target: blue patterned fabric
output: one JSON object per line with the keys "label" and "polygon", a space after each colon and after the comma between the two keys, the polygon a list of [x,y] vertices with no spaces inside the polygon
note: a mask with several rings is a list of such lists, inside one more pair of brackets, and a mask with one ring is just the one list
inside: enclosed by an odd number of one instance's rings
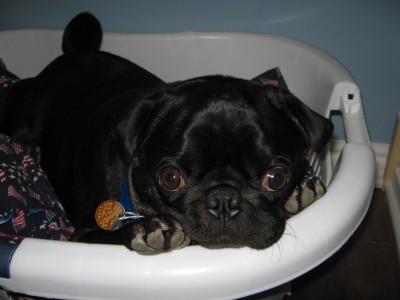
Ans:
{"label": "blue patterned fabric", "polygon": [[4,135],[0,134],[0,238],[15,242],[21,241],[24,237],[31,237],[56,240],[68,240],[72,234],[74,229],[68,220],[61,204],[54,192],[45,174],[38,163],[39,151],[38,147],[28,147],[14,141],[10,138]]}
{"label": "blue patterned fabric", "polygon": [[[56,240],[68,240],[74,231],[73,227],[67,218],[62,206],[54,192],[50,183],[39,164],[40,156],[39,148],[24,145],[15,141],[11,138],[0,133],[0,239],[12,242],[19,242],[25,237],[31,237]],[[18,78],[6,70],[4,63],[0,60],[0,97]]]}

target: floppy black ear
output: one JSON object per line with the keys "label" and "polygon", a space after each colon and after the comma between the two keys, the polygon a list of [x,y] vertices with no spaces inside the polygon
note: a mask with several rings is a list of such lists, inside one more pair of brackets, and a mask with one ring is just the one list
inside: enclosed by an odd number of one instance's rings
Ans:
{"label": "floppy black ear", "polygon": [[317,152],[322,151],[328,142],[332,135],[333,131],[333,125],[330,120],[315,112],[293,95],[289,93],[289,97],[285,97],[286,104],[289,112],[289,115],[294,122],[298,124],[301,131],[302,131],[306,141],[308,148],[312,149]]}

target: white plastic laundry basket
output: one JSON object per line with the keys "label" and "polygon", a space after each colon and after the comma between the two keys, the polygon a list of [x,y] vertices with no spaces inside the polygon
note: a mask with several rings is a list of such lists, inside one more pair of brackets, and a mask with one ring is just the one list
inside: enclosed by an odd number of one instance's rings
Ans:
{"label": "white plastic laundry basket", "polygon": [[[171,81],[209,74],[224,74],[250,79],[272,68],[279,67],[291,91],[314,110],[328,117],[332,111],[341,111],[347,142],[342,151],[338,165],[332,169],[329,148],[322,159],[322,176],[329,185],[326,195],[304,211],[288,220],[286,232],[278,243],[266,250],[236,249],[210,250],[195,246],[156,256],[142,256],[128,250],[123,246],[85,244],[31,239],[25,239],[17,248],[10,262],[10,278],[0,278],[0,286],[8,290],[33,295],[63,299],[234,299],[273,288],[288,282],[323,262],[343,245],[361,222],[368,208],[374,185],[375,161],[365,124],[360,92],[352,77],[344,67],[328,54],[304,43],[281,37],[248,33],[185,32],[158,34],[132,34],[106,33],[104,37],[103,50],[118,54],[133,61],[167,81]],[[10,70],[22,78],[34,76],[49,62],[61,53],[61,31],[47,30],[12,30],[0,32],[0,54]]]}

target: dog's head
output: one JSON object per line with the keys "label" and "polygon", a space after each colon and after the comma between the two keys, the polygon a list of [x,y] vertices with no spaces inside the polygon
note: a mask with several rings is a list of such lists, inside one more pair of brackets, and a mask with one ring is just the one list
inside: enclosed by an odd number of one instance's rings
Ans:
{"label": "dog's head", "polygon": [[266,248],[277,241],[283,233],[287,216],[282,208],[285,201],[292,193],[297,182],[302,178],[305,149],[322,150],[331,136],[332,128],[330,121],[315,113],[288,92],[235,78],[219,76],[208,76],[171,84],[160,100],[152,99],[155,109],[144,109],[141,115],[139,134],[130,140],[129,144],[135,161],[131,171],[131,176],[139,211],[145,214],[158,213],[170,214],[180,222],[186,234],[198,244],[211,248],[247,246],[258,249]]}

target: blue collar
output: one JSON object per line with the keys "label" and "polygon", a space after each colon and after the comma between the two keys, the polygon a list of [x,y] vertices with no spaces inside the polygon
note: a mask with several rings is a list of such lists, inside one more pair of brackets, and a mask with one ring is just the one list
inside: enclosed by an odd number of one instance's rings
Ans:
{"label": "blue collar", "polygon": [[121,193],[120,197],[119,202],[124,208],[126,212],[130,212],[134,213],[135,211],[134,205],[132,200],[129,194],[129,190],[128,181],[126,180],[122,180],[120,183],[120,193]]}
{"label": "blue collar", "polygon": [[137,221],[141,220],[145,217],[137,213],[135,210],[133,202],[129,194],[129,188],[128,181],[126,180],[122,180],[120,184],[120,193],[121,193],[120,197],[119,202],[123,207],[125,211],[123,213],[119,214],[118,218],[116,219],[110,230],[113,231],[119,229],[128,224]]}

